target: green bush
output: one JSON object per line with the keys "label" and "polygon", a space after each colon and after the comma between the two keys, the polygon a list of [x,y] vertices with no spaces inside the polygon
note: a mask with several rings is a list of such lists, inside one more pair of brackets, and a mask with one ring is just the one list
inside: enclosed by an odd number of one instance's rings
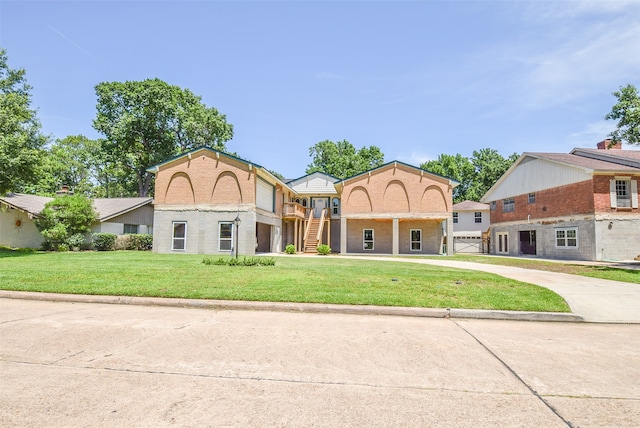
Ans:
{"label": "green bush", "polygon": [[128,249],[143,251],[148,251],[152,249],[153,243],[153,236],[150,234],[130,234],[130,248]]}
{"label": "green bush", "polygon": [[92,235],[93,241],[93,245],[96,250],[101,251],[114,251],[115,247],[115,243],[118,235],[111,233],[95,233]]}
{"label": "green bush", "polygon": [[85,241],[85,235],[80,233],[76,233],[78,234],[71,235],[68,239],[67,237],[66,244],[67,244],[69,248],[76,248],[80,249],[84,245]]}
{"label": "green bush", "polygon": [[84,236],[90,232],[92,223],[96,220],[97,214],[93,208],[91,199],[81,195],[66,195],[57,197],[46,204],[40,215],[35,221],[37,227],[48,243],[42,247],[44,248],[57,250],[61,243],[74,248],[79,239],[74,235],[82,235],[84,243]]}
{"label": "green bush", "polygon": [[331,249],[329,245],[325,244],[321,244],[321,245],[317,247],[317,250],[318,254],[323,255],[327,255],[331,253]]}
{"label": "green bush", "polygon": [[229,266],[275,266],[276,259],[273,257],[258,257],[254,256],[248,257],[238,258],[226,256],[218,256],[216,257],[204,257],[202,263],[206,265]]}
{"label": "green bush", "polygon": [[295,254],[296,252],[296,250],[295,245],[291,244],[287,244],[285,248],[285,253],[290,254]]}

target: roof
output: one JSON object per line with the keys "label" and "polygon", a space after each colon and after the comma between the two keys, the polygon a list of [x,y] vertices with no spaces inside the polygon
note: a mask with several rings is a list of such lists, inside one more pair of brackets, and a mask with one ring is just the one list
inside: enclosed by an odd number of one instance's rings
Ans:
{"label": "roof", "polygon": [[[524,153],[523,156],[529,156],[561,163],[586,169],[594,172],[601,171],[613,171],[636,172],[640,166],[635,167],[619,163],[614,157],[611,157],[607,160],[584,156],[585,152],[581,150],[579,151],[575,150],[568,154],[556,153]],[[640,163],[640,156],[637,161]],[[622,152],[622,150],[618,150],[617,151]]]}
{"label": "roof", "polygon": [[472,211],[489,210],[491,205],[473,201],[465,200],[465,201],[455,204],[451,207],[453,211],[463,211],[467,210]]}
{"label": "roof", "polygon": [[[98,220],[102,222],[131,211],[142,206],[152,203],[153,199],[149,198],[131,197],[133,198],[98,198],[93,200],[93,204],[94,208],[98,214]],[[0,200],[15,208],[37,216],[41,213],[47,203],[55,198],[26,194],[10,193],[4,197],[0,197]]]}
{"label": "roof", "polygon": [[93,200],[93,205],[98,214],[98,221],[105,221],[133,210],[145,205],[152,203],[153,199],[148,197],[134,197],[132,198],[101,198]]}

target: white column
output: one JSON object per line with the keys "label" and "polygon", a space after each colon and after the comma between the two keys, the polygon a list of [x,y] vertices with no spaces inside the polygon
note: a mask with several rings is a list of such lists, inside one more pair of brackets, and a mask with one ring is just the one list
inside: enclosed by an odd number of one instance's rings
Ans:
{"label": "white column", "polygon": [[454,245],[453,228],[453,224],[452,217],[451,217],[446,220],[445,219],[446,224],[447,236],[447,255],[451,256],[454,255]]}
{"label": "white column", "polygon": [[394,255],[398,255],[399,253],[399,219],[397,218],[393,218],[392,222],[392,254]]}
{"label": "white column", "polygon": [[343,217],[341,217],[340,238],[340,253],[342,254],[346,254],[347,252],[347,219]]}

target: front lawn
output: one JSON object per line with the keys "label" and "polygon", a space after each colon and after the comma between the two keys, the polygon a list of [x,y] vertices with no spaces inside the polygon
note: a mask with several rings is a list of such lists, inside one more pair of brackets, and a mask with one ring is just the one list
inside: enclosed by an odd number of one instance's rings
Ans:
{"label": "front lawn", "polygon": [[203,264],[203,255],[175,255],[122,251],[124,252],[32,253],[0,252],[0,289],[11,290],[82,294],[169,297],[208,299],[375,305],[420,307],[486,309],[558,312],[570,312],[569,308],[562,298],[548,289],[487,273],[407,263],[344,259],[337,257],[304,258],[284,255],[277,257],[276,266],[220,266]]}

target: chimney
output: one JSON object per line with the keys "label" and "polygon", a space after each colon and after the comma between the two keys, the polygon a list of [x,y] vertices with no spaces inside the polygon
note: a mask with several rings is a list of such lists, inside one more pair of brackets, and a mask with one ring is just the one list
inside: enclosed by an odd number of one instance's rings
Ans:
{"label": "chimney", "polygon": [[612,149],[621,150],[622,148],[622,142],[620,141],[616,143],[614,143],[612,139],[606,139],[596,144],[597,145],[597,149],[602,150],[607,150]]}
{"label": "chimney", "polygon": [[56,195],[60,196],[61,195],[73,195],[74,193],[72,190],[71,192],[68,185],[62,185],[60,190],[56,191]]}

